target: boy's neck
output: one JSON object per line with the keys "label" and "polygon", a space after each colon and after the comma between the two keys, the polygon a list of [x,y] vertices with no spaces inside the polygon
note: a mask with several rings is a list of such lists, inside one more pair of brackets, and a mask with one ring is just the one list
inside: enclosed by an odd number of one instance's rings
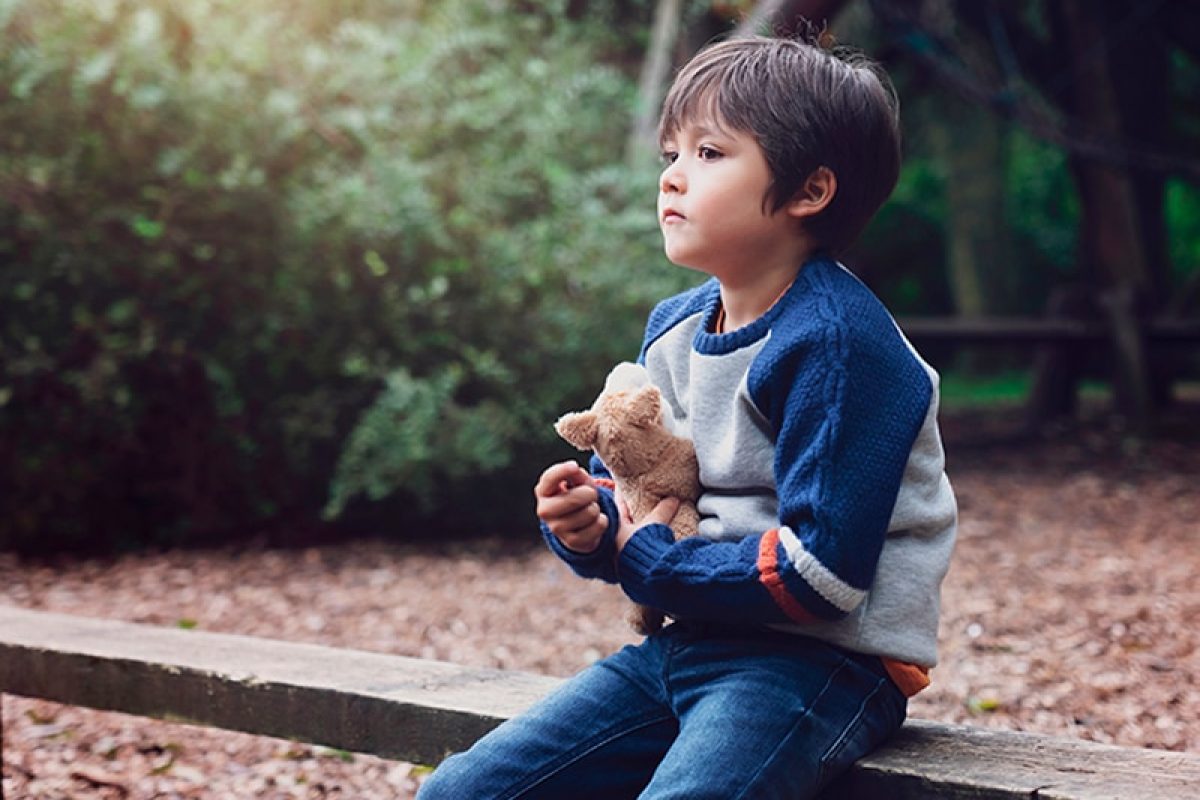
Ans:
{"label": "boy's neck", "polygon": [[814,254],[815,249],[808,249],[788,264],[759,271],[741,280],[720,279],[720,291],[723,314],[720,319],[720,332],[731,332],[752,323],[768,311],[787,291],[804,265]]}

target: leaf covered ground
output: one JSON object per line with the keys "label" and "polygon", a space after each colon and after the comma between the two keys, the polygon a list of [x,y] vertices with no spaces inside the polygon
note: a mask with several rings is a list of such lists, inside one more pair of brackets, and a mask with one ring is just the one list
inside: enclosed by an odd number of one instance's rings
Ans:
{"label": "leaf covered ground", "polygon": [[[1200,556],[1200,457],[1199,408],[1174,431],[1154,444],[1137,444],[1110,426],[1094,425],[1030,442],[990,441],[987,418],[957,417],[946,421],[950,473],[960,502],[960,541],[944,593],[941,664],[934,672],[934,685],[912,703],[911,714],[924,718],[1063,735],[1102,742],[1200,752]],[[538,545],[531,526],[529,547],[499,537],[466,544],[416,546],[374,541],[292,550],[245,547],[44,564],[0,554],[0,603],[76,614],[284,639],[566,676],[633,638],[623,620],[624,602],[614,588],[578,581]],[[410,798],[424,773],[420,767],[296,743],[86,710],[5,695],[4,699],[3,796],[7,798]]]}

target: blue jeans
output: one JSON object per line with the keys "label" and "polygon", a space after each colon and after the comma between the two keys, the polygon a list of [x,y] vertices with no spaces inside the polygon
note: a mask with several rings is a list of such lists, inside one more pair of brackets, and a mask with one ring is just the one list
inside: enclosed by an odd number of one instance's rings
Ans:
{"label": "blue jeans", "polygon": [[418,794],[419,800],[567,800],[637,798],[797,800],[814,796],[827,783],[900,729],[908,703],[876,658],[854,654],[806,637],[699,623],[675,623],[637,645],[631,645],[583,671],[525,713],[503,724],[463,753],[451,756],[432,774]]}

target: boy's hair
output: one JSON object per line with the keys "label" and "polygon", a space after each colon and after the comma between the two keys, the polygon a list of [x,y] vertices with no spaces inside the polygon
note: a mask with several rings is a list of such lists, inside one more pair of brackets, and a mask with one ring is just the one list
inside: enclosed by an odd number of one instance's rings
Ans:
{"label": "boy's hair", "polygon": [[772,202],[772,213],[787,205],[817,168],[825,166],[836,176],[838,190],[825,211],[805,220],[806,229],[824,249],[836,252],[851,244],[895,187],[900,166],[900,129],[897,97],[887,73],[866,57],[844,48],[832,50],[794,39],[747,37],[717,43],[699,52],[678,74],[664,102],[658,130],[660,142],[665,142],[689,121],[698,119],[753,135],[763,151],[773,179],[763,203]]}

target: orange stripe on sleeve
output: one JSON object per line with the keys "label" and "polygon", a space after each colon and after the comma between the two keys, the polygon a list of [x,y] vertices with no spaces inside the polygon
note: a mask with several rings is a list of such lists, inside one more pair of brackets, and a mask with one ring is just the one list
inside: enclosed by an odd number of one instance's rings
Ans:
{"label": "orange stripe on sleeve", "polygon": [[779,533],[777,529],[771,529],[764,534],[760,543],[757,565],[759,573],[759,582],[766,588],[776,605],[792,620],[801,624],[816,622],[816,617],[808,611],[793,597],[784,584],[783,579],[779,572],[777,552],[779,541]]}

